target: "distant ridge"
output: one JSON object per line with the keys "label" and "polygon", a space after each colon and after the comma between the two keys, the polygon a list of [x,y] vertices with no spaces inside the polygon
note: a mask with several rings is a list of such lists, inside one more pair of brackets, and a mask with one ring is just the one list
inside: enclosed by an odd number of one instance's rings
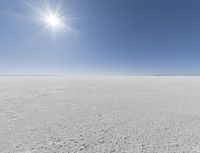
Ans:
{"label": "distant ridge", "polygon": [[200,76],[200,74],[181,74],[183,75],[179,74],[156,74],[151,76]]}

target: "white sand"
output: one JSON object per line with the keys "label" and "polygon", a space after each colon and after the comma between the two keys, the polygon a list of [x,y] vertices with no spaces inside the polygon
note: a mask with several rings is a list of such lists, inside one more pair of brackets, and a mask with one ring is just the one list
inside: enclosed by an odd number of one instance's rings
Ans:
{"label": "white sand", "polygon": [[25,77],[6,77],[0,77],[0,152],[3,153],[137,153],[144,152],[149,153],[196,152],[200,152],[200,77],[44,77],[29,76]]}

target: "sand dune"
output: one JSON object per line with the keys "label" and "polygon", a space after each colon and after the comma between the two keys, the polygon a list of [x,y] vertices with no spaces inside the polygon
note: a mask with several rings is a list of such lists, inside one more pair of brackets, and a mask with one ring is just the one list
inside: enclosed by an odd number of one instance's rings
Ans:
{"label": "sand dune", "polygon": [[152,153],[169,153],[176,152],[180,153],[195,152],[200,152],[200,77],[166,77],[162,76],[148,77],[85,77],[25,76],[2,76],[0,79],[0,152],[3,153],[137,153],[141,152]]}

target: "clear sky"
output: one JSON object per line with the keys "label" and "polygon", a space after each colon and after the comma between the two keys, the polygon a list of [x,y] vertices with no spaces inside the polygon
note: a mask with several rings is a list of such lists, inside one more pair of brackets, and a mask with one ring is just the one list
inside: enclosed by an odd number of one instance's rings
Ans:
{"label": "clear sky", "polygon": [[[54,0],[47,2],[47,0],[0,0],[0,74],[83,74],[132,75],[136,74],[141,75],[166,74],[187,75],[200,74],[200,0],[68,0],[58,1]],[[49,28],[45,29],[40,14],[36,11],[46,7],[47,4],[53,9],[57,6],[59,6],[60,15],[62,15],[65,26],[53,31]]]}

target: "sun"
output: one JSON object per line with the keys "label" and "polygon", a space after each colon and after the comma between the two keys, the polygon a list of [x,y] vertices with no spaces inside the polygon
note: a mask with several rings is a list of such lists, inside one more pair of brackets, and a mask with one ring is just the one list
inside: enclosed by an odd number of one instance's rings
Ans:
{"label": "sun", "polygon": [[[61,8],[57,6],[54,6],[54,7],[49,4],[47,4],[42,7],[41,5],[41,8],[39,8],[36,15],[39,20],[40,20],[42,24],[43,23],[45,29],[50,30],[53,34],[61,32],[69,26],[67,25],[66,24],[66,17],[62,12]],[[46,6],[45,8],[44,6]]]}
{"label": "sun", "polygon": [[77,31],[72,25],[72,21],[76,18],[69,16],[63,8],[62,2],[57,2],[59,0],[55,0],[55,3],[53,3],[51,4],[49,0],[47,0],[39,1],[42,3],[36,3],[36,1],[27,0],[23,0],[24,3],[30,8],[32,15],[30,15],[30,19],[37,23],[37,24],[41,26],[41,32],[49,32],[54,36],[66,33],[71,33],[76,34],[77,32]]}
{"label": "sun", "polygon": [[55,29],[60,28],[63,24],[62,19],[58,16],[55,14],[52,13],[45,15],[44,20],[49,27],[50,25],[50,27]]}
{"label": "sun", "polygon": [[52,11],[51,12],[45,13],[43,15],[42,19],[46,26],[52,30],[55,31],[57,30],[61,30],[65,25],[63,18],[59,14],[55,13]]}

